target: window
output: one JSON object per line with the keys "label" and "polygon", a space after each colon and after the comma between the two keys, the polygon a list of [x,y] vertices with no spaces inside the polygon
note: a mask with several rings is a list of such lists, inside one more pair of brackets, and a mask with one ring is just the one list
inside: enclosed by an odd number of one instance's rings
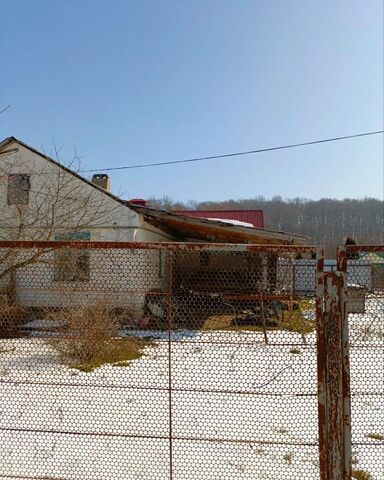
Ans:
{"label": "window", "polygon": [[90,280],[90,271],[89,252],[85,250],[61,249],[55,253],[55,270],[54,281],[72,282],[85,282]]}
{"label": "window", "polygon": [[[86,249],[69,249],[63,248],[55,252],[54,275],[54,281],[60,282],[88,282],[90,279],[90,252]],[[56,235],[55,240],[90,240],[90,232],[76,232],[63,235]]]}
{"label": "window", "polygon": [[25,174],[9,174],[8,177],[8,184],[7,199],[8,205],[27,205],[29,202],[30,180],[29,175]]}

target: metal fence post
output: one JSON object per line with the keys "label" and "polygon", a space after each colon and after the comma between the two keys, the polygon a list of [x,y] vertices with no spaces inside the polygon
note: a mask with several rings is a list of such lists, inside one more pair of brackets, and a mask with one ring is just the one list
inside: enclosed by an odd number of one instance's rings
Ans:
{"label": "metal fence post", "polygon": [[318,387],[319,421],[320,466],[321,480],[350,480],[351,476],[350,462],[351,457],[350,418],[349,363],[347,314],[346,303],[346,271],[337,271],[322,274],[318,273],[317,289],[318,293],[317,305],[318,331]]}
{"label": "metal fence post", "polygon": [[347,253],[345,245],[337,248],[337,266],[341,279],[341,284],[339,290],[340,297],[339,301],[341,318],[342,332],[343,362],[342,364],[343,372],[344,426],[344,457],[345,479],[351,479],[352,442],[351,435],[351,405],[350,382],[350,370],[349,347],[349,333],[348,310],[348,288],[347,265]]}
{"label": "metal fence post", "polygon": [[168,255],[168,324],[167,329],[168,327],[168,404],[169,438],[169,480],[173,480],[173,395],[172,397],[173,389],[172,366],[172,340],[174,326],[173,321],[174,309],[173,305],[174,283],[174,266],[175,260],[174,256],[175,252],[169,250]]}
{"label": "metal fence post", "polygon": [[327,441],[326,418],[326,363],[325,356],[326,348],[325,343],[324,320],[324,250],[317,249],[316,258],[316,307],[317,329],[317,366],[318,388],[318,420],[319,442],[319,456],[320,476],[321,480],[327,480]]}

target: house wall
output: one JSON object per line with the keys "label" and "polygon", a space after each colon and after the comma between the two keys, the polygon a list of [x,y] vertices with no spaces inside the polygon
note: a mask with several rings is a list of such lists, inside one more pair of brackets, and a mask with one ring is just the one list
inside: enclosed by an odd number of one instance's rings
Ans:
{"label": "house wall", "polygon": [[[153,242],[172,240],[170,236],[146,223],[143,217],[111,197],[51,162],[42,156],[15,142],[8,145],[6,150],[16,150],[7,155],[1,154],[0,159],[0,208],[2,212],[3,220],[0,226],[0,239],[54,239],[56,234],[62,232],[85,229],[91,232],[91,240],[130,241]],[[30,174],[30,184],[29,205],[17,206],[7,204],[7,174]],[[26,224],[20,233],[19,227],[21,222]]]}
{"label": "house wall", "polygon": [[[286,259],[279,259],[278,266],[278,284],[284,285],[288,289],[294,291],[299,294],[303,294],[314,295],[316,290],[316,260],[308,259],[297,259],[293,260],[289,263]],[[347,278],[348,284],[355,284],[363,286],[370,290],[372,285],[371,278],[372,265],[365,260],[348,260],[347,265]],[[329,272],[337,269],[336,261],[326,260],[323,271]]]}
{"label": "house wall", "polygon": [[255,254],[244,252],[218,251],[203,250],[199,251],[176,252],[175,259],[175,289],[180,290],[203,291],[208,292],[255,293],[258,289],[265,289],[267,286],[267,267],[265,259]]}
{"label": "house wall", "polygon": [[[56,274],[58,262],[58,251],[45,253],[37,262],[17,271],[16,276],[16,299],[18,304],[30,307],[68,307],[89,305],[99,303],[107,304],[117,307],[130,307],[134,312],[137,319],[142,317],[146,294],[154,290],[165,290],[167,284],[166,271],[163,267],[164,262],[159,249],[95,249],[89,250],[90,262],[90,270],[89,279],[82,281],[58,281]],[[26,249],[18,253],[17,262],[30,258],[37,250]]]}
{"label": "house wall", "polygon": [[382,291],[384,290],[384,263],[380,264],[376,264],[372,265],[372,288],[373,290]]}
{"label": "house wall", "polygon": [[[126,206],[51,162],[42,156],[15,142],[8,145],[6,150],[17,150],[5,155],[0,155],[0,207],[2,214],[0,225],[0,240],[53,240],[73,232],[89,232],[91,241],[157,242],[173,240],[170,236],[146,223],[142,215],[138,214]],[[89,282],[60,283],[54,281],[54,263],[51,257],[44,265],[40,262],[18,270],[16,277],[17,300],[23,305],[51,307],[61,305],[68,306],[76,304],[93,303],[106,300],[121,305],[134,304],[139,316],[142,309],[146,291],[161,288],[163,279],[159,275],[159,252],[152,250],[108,250],[96,250],[91,253]],[[8,205],[7,198],[8,174],[30,174],[29,205]],[[10,287],[10,276],[0,279],[0,289],[4,291]],[[32,251],[25,250],[17,255],[31,255]]]}
{"label": "house wall", "polygon": [[369,290],[373,289],[372,288],[372,264],[368,261],[364,259],[359,260],[348,260],[347,265],[347,279],[348,285],[359,285],[364,287]]}

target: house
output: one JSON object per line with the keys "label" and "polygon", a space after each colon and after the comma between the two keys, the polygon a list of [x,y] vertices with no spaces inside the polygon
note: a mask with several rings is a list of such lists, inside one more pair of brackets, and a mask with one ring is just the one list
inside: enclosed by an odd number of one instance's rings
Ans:
{"label": "house", "polygon": [[[117,305],[125,305],[128,300],[133,303],[138,315],[142,315],[150,292],[164,292],[169,285],[169,273],[165,263],[166,250],[155,246],[165,242],[173,242],[304,245],[308,243],[308,237],[230,223],[225,218],[212,220],[151,208],[141,201],[128,202],[111,193],[109,176],[102,174],[93,175],[90,181],[77,172],[14,137],[10,137],[0,142],[0,206],[2,213],[0,240],[31,240],[39,242],[63,240],[105,242],[132,242],[136,245],[150,244],[154,247],[135,250],[132,246],[113,251],[79,249],[75,250],[62,249],[54,251],[41,249],[35,261],[24,261],[28,252],[9,249],[0,259],[0,290],[14,292],[16,301],[24,305],[54,307],[96,302],[107,299]],[[203,277],[207,288],[210,284],[221,290],[229,289],[227,271],[231,270],[231,282],[235,282],[247,289],[244,267],[238,256],[206,251],[191,251],[188,257],[176,254],[172,288],[194,290]],[[250,275],[260,274],[260,262],[255,255],[245,260]]]}
{"label": "house", "polygon": [[13,137],[8,137],[0,143],[0,206],[3,217],[0,228],[0,239],[29,240],[70,239],[71,235],[76,239],[100,241],[152,242],[169,241],[173,239],[171,235],[164,233],[146,222],[143,216],[131,209],[124,200],[110,193],[110,178],[104,174],[93,175],[92,180],[87,180],[74,170],[64,166],[36,149]]}
{"label": "house", "polygon": [[376,252],[362,253],[360,256],[360,262],[370,267],[370,275],[368,274],[365,275],[370,283],[369,286],[370,290],[379,292],[384,290],[384,252]]}
{"label": "house", "polygon": [[369,260],[372,266],[372,289],[375,291],[384,291],[384,252],[380,252],[382,253],[371,254]]}

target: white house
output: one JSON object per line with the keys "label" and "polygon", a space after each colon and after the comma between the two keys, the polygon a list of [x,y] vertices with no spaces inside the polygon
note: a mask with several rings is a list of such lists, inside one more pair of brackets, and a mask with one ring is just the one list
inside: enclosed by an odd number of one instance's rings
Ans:
{"label": "white house", "polygon": [[80,239],[115,241],[155,242],[172,240],[172,236],[152,226],[145,221],[144,217],[131,209],[125,201],[109,192],[109,178],[105,175],[94,175],[91,182],[71,169],[13,137],[8,137],[0,143],[0,207],[3,218],[0,228],[0,239],[10,239],[19,240],[28,239],[43,240],[63,238],[69,238],[71,234]]}
{"label": "white house", "polygon": [[[202,219],[159,210],[127,202],[110,193],[109,176],[102,174],[94,175],[91,182],[73,170],[13,137],[0,141],[0,207],[2,214],[0,229],[0,240],[28,240],[41,241],[79,240],[123,242],[152,243],[154,248],[111,250],[78,250],[44,251],[37,261],[23,263],[33,254],[33,250],[16,251],[11,248],[0,248],[0,290],[13,289],[19,303],[30,306],[65,306],[84,302],[93,303],[107,298],[118,305],[134,304],[141,315],[148,292],[164,291],[169,280],[166,265],[167,249],[155,247],[161,242],[203,242],[253,244],[308,244],[308,239],[302,236],[233,224],[224,221]],[[214,256],[193,251],[189,257],[188,269],[194,272],[195,279],[217,277],[218,271],[238,270],[238,278],[243,277],[244,266],[240,261],[234,262],[237,257]],[[179,258],[179,265],[175,266],[175,278],[185,270],[185,259]],[[23,267],[14,269],[15,264]]]}
{"label": "white house", "polygon": [[[11,136],[0,143],[0,208],[3,216],[0,225],[0,240],[32,240],[36,241],[63,240],[78,240],[128,242],[167,242],[175,238],[145,221],[144,216],[131,209],[127,203],[110,192],[109,178],[105,175],[94,175],[90,182],[71,169]],[[101,251],[73,251],[47,252],[29,265],[11,270],[10,265],[19,266],[35,254],[35,250],[16,251],[4,248],[0,254],[0,287],[4,291],[15,290],[18,303],[30,306],[53,306],[100,301],[107,280],[110,298],[120,305],[127,301],[127,290],[144,291],[135,303],[141,304],[145,290],[162,287],[158,273],[159,269],[159,252],[152,250],[145,250],[133,256],[132,251],[120,251],[112,257],[100,258]],[[135,280],[131,279],[128,286],[117,269],[125,263],[142,265],[140,271],[135,272]],[[112,273],[106,279],[106,269]],[[1,270],[9,274],[1,276]],[[110,296],[113,289],[114,299]]]}

